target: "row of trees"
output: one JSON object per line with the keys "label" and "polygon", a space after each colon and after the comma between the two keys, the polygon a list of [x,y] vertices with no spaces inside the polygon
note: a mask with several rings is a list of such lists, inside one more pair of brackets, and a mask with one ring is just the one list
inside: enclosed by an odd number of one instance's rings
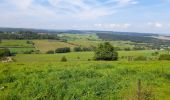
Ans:
{"label": "row of trees", "polygon": [[[58,48],[55,50],[50,50],[45,53],[49,54],[60,53],[66,53],[71,52],[71,48],[69,47],[64,47],[62,48]],[[77,52],[88,51],[92,51],[93,49],[89,47],[75,47],[74,46],[73,51]]]}
{"label": "row of trees", "polygon": [[[118,54],[114,47],[108,42],[102,44],[99,44],[97,48],[95,48],[95,54],[94,59],[97,60],[109,60],[109,61],[113,60],[117,60],[118,58]],[[55,50],[51,50],[47,52],[47,54],[62,53],[67,53],[71,51],[72,50],[68,47],[63,47],[65,48],[58,48]],[[92,50],[88,48],[75,47],[74,50],[75,51],[77,52],[82,51]]]}
{"label": "row of trees", "polygon": [[5,56],[10,56],[11,54],[9,49],[7,49],[3,48],[5,49],[0,49],[0,58],[7,57]]}
{"label": "row of trees", "polygon": [[80,47],[74,47],[73,51],[74,50],[76,52],[86,51],[90,51],[94,50],[94,48],[86,47],[82,47],[78,46]]}
{"label": "row of trees", "polygon": [[28,31],[24,32],[25,31],[21,31],[19,32],[14,33],[4,32],[0,33],[0,38],[3,39],[54,39],[59,40],[59,36],[58,38],[57,34],[50,34],[44,33],[42,34]]}

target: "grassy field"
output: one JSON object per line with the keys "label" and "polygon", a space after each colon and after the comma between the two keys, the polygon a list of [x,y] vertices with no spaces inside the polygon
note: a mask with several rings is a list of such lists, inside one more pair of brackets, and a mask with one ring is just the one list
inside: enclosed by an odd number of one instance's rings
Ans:
{"label": "grassy field", "polygon": [[0,48],[6,48],[10,49],[11,53],[16,53],[14,54],[19,53],[23,54],[21,53],[27,53],[35,50],[34,46],[32,45],[34,44],[29,44],[28,45],[27,40],[2,40],[0,44]]}
{"label": "grassy field", "polygon": [[[32,41],[36,44],[35,45],[29,44],[28,45],[27,40],[4,40],[0,43],[0,47],[4,48],[5,47],[10,49],[12,53],[19,53],[23,54],[22,53],[34,50],[40,50],[41,53],[45,53],[50,50],[56,50],[58,48],[66,47],[70,47],[72,49],[77,46],[88,47],[96,46],[100,43],[102,43],[105,41],[101,41],[96,39],[98,38],[94,36],[96,35],[88,35],[84,37],[83,36],[85,35],[79,35],[81,36],[77,35],[71,34],[70,35],[66,34],[66,36],[68,36],[72,38],[77,38],[73,41],[74,40],[70,40],[67,42],[62,42],[55,40],[57,41],[53,40],[30,40]],[[118,47],[122,49],[127,48],[133,48],[134,46],[130,44],[132,42],[124,41],[110,41],[110,42],[113,46]],[[90,37],[94,39],[95,39],[98,41],[94,41],[88,40],[88,37]],[[82,38],[84,39],[81,39]]]}
{"label": "grassy field", "polygon": [[39,50],[40,50],[41,53],[45,53],[50,50],[56,50],[58,48],[67,47],[71,47],[72,48],[76,46],[74,45],[73,45],[63,42],[56,41],[54,40],[55,41],[45,40],[34,40],[33,42],[35,43],[35,47]]}
{"label": "grassy field", "polygon": [[97,40],[98,42],[100,40],[96,34],[59,34],[58,36],[61,38],[65,39],[69,41],[81,40],[88,41],[86,40],[90,41],[88,40],[95,41]]}
{"label": "grassy field", "polygon": [[142,100],[170,100],[170,94],[170,62],[168,61],[130,62],[121,61],[111,62],[104,62],[86,61],[82,62],[80,61],[78,62],[33,62],[24,63],[22,62],[4,63],[0,63],[0,99],[3,100],[46,100],[44,99],[53,100],[100,100],[137,100],[138,82],[139,78],[141,81],[141,86],[140,84],[141,90],[141,96]]}
{"label": "grassy field", "polygon": [[28,44],[27,41],[28,40],[2,40],[0,44],[0,47],[33,47],[33,45],[32,44]]}
{"label": "grassy field", "polygon": [[[94,54],[94,52],[71,52],[69,53],[50,54],[19,54],[13,57],[16,61],[21,62],[60,62],[62,57],[65,56],[69,62],[76,61],[84,61],[93,60]],[[156,57],[151,54],[155,52],[156,51],[149,50],[145,50],[141,51],[142,50],[138,51],[120,51],[118,52],[119,56],[119,60],[126,60],[127,62],[127,59],[123,59],[120,57],[125,56],[130,56],[137,57],[141,56],[148,57]],[[160,56],[162,54],[168,53],[165,51],[159,51]]]}
{"label": "grassy field", "polygon": [[[68,53],[48,54],[22,54],[23,52],[33,50],[40,50],[41,53],[45,53],[49,50],[54,50],[57,48],[65,47],[69,47],[73,48],[79,45],[86,47],[95,46],[104,41],[96,40],[87,40],[90,38],[97,39],[97,37],[88,35],[90,36],[77,36],[75,41],[70,39],[67,43],[53,40],[31,40],[36,44],[27,44],[27,40],[4,40],[0,45],[1,47],[5,46],[9,48],[11,52],[15,52],[20,53],[12,57],[14,61],[5,63],[0,62],[0,100],[138,100],[139,94],[141,99],[142,100],[170,100],[170,61],[159,61],[158,59],[152,60],[147,59],[146,61],[129,61],[127,57],[136,57],[143,56],[147,58],[156,58],[160,55],[169,53],[166,51],[142,50],[136,51],[118,51],[119,57],[118,61],[93,61],[94,52],[72,52]],[[117,47],[124,48],[128,47],[131,48],[133,47],[132,42],[124,41],[110,41],[111,44]],[[61,58],[66,56],[67,62],[61,62]],[[160,52],[157,56],[152,54],[156,52]],[[73,38],[74,36],[70,35],[69,37]]]}

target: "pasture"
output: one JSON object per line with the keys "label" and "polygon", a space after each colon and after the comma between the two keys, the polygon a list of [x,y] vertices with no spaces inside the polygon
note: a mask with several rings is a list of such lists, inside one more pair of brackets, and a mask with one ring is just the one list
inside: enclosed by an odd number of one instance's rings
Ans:
{"label": "pasture", "polygon": [[80,62],[24,62],[0,63],[0,99],[2,100],[6,99],[7,100],[18,100],[22,99],[28,100],[32,99],[39,100],[39,99],[44,100],[46,99],[51,100],[76,100],[74,99],[83,100],[93,100],[97,99],[106,100],[137,100],[138,94],[138,80],[141,80],[141,88],[140,93],[142,100],[170,100],[170,94],[170,61],[161,61],[129,62],[122,61],[110,62],[98,61],[100,62],[93,61],[89,62],[88,60],[83,62],[79,61]]}
{"label": "pasture", "polygon": [[[69,52],[71,53],[66,53],[50,54],[17,54],[17,55],[13,57],[17,62],[60,62],[62,57],[65,56],[69,62],[76,61],[76,62],[79,61],[90,61],[88,60],[92,61],[94,56],[94,52]],[[121,61],[123,60],[127,61],[127,59],[123,59],[121,58],[122,56],[125,57],[131,56],[136,57],[142,56],[150,58],[148,57],[155,57],[157,56],[153,56],[152,53],[156,52],[155,51],[149,50],[141,50],[139,51],[118,51],[119,56],[119,60]],[[168,53],[165,51],[159,51],[159,55],[162,54]]]}
{"label": "pasture", "polygon": [[[58,48],[65,47],[69,47],[72,49],[77,46],[81,46],[85,47],[96,46],[100,43],[105,42],[100,40],[94,41],[88,41],[86,37],[83,40],[79,39],[75,40],[71,40],[64,42],[53,40],[31,40],[34,44],[30,44],[25,40],[6,40],[1,42],[0,46],[6,46],[12,52],[20,53],[12,56],[13,62],[9,62],[5,63],[0,62],[0,100],[66,100],[138,100],[139,96],[143,100],[170,100],[170,61],[159,61],[158,59],[159,55],[168,53],[168,51],[159,50],[149,50],[127,51],[118,51],[118,61],[93,61],[94,52],[73,52],[67,53],[45,54],[48,50],[54,50]],[[124,41],[110,41],[111,45],[117,46],[121,48],[127,48],[125,47],[133,48],[132,42]],[[129,61],[128,57],[139,57],[142,56],[148,59],[145,61],[139,61],[131,60]],[[23,54],[23,52],[32,50],[40,50],[41,53],[33,54]],[[61,62],[62,57],[66,57],[67,61],[65,62]],[[155,56],[155,52],[159,53]],[[91,36],[87,37],[95,38]]]}

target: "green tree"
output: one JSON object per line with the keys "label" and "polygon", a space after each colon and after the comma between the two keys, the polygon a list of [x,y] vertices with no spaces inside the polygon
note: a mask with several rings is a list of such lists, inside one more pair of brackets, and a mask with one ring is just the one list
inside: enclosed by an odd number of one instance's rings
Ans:
{"label": "green tree", "polygon": [[95,60],[105,60],[110,61],[119,59],[118,58],[118,54],[115,50],[113,46],[108,42],[106,42],[102,44],[99,44],[95,51],[95,58],[94,56]]}
{"label": "green tree", "polygon": [[67,59],[64,55],[61,59],[61,62],[67,62]]}
{"label": "green tree", "polygon": [[11,54],[9,49],[3,48],[5,49],[0,49],[0,58],[3,57],[10,56]]}
{"label": "green tree", "polygon": [[83,51],[82,50],[82,48],[80,47],[74,47],[74,51],[77,52]]}

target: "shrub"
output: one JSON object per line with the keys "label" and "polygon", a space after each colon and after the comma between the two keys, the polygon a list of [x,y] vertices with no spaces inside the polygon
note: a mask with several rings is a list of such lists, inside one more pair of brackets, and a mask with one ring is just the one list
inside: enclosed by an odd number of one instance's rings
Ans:
{"label": "shrub", "polygon": [[66,53],[71,51],[69,47],[65,47],[63,48],[59,48],[54,51],[57,53]]}
{"label": "shrub", "polygon": [[45,53],[47,54],[54,54],[56,52],[54,50],[50,50]]}
{"label": "shrub", "polygon": [[136,61],[146,61],[147,59],[147,57],[143,56],[139,56],[134,59]]}
{"label": "shrub", "polygon": [[79,55],[78,57],[77,55],[77,59],[80,59]]}
{"label": "shrub", "polygon": [[164,55],[160,55],[159,60],[170,60],[170,54],[162,54]]}
{"label": "shrub", "polygon": [[73,49],[75,52],[86,51],[92,51],[93,49],[89,47],[76,47]]}
{"label": "shrub", "polygon": [[61,62],[67,62],[67,59],[64,55],[61,59]]}
{"label": "shrub", "polygon": [[152,56],[156,56],[159,55],[159,52],[156,52],[152,53]]}
{"label": "shrub", "polygon": [[34,42],[32,41],[26,41],[27,44],[31,44],[34,45]]}
{"label": "shrub", "polygon": [[3,57],[10,56],[11,54],[9,49],[0,49],[0,58]]}
{"label": "shrub", "polygon": [[28,51],[24,51],[23,54],[32,54],[30,53],[34,52],[34,50],[30,50]]}
{"label": "shrub", "polygon": [[94,56],[95,60],[106,60],[110,61],[113,60],[117,60],[118,58],[118,54],[115,50],[113,46],[108,42],[106,42],[102,44],[98,44],[100,45],[96,48],[95,53],[95,58]]}
{"label": "shrub", "polygon": [[130,51],[132,49],[128,48],[124,48],[125,51]]}
{"label": "shrub", "polygon": [[78,52],[82,51],[81,47],[74,47],[73,51],[74,50],[76,52]]}
{"label": "shrub", "polygon": [[83,46],[82,51],[92,51],[93,49],[89,47],[84,47]]}

